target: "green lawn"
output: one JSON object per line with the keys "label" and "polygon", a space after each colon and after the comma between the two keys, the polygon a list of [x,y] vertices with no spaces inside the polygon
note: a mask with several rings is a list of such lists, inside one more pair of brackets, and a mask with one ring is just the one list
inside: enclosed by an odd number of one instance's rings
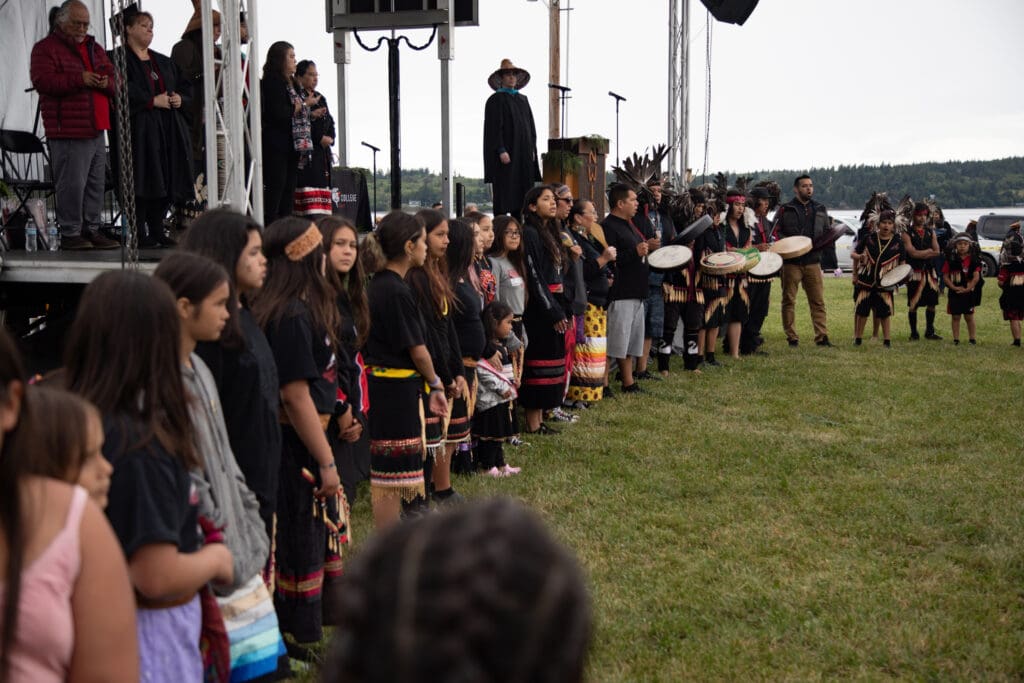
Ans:
{"label": "green lawn", "polygon": [[[979,345],[953,347],[943,300],[937,322],[942,342],[907,342],[905,292],[898,293],[891,350],[870,339],[859,349],[852,346],[852,304],[849,278],[826,278],[831,349],[815,348],[805,297],[798,295],[797,321],[803,344],[789,349],[781,332],[777,280],[765,333],[770,356],[731,361],[698,377],[675,369],[668,381],[644,383],[649,394],[602,402],[557,436],[532,438],[532,447],[506,450],[508,461],[524,468],[518,477],[457,479],[456,487],[470,498],[500,494],[518,497],[541,513],[558,536],[575,549],[589,576],[597,621],[588,677],[592,681],[783,678],[1021,679],[1024,675],[1024,515],[1020,402],[1024,379],[1024,350],[1011,348],[1008,324],[1001,320],[994,280],[977,315]],[[362,496],[354,511],[353,530],[360,541],[372,528],[367,496]]]}

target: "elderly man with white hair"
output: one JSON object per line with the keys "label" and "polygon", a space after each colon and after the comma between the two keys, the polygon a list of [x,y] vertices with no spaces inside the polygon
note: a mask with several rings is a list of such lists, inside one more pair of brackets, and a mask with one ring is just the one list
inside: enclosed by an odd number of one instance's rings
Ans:
{"label": "elderly man with white hair", "polygon": [[58,9],[52,33],[34,45],[31,55],[31,80],[39,95],[44,126],[50,149],[52,171],[56,189],[56,213],[62,236],[62,248],[74,250],[97,248],[104,249],[118,248],[118,243],[100,234],[98,230],[103,200],[106,158],[105,131],[110,129],[112,112],[111,99],[115,93],[114,68],[102,46],[89,34],[90,18],[88,7],[79,0],[67,0]]}

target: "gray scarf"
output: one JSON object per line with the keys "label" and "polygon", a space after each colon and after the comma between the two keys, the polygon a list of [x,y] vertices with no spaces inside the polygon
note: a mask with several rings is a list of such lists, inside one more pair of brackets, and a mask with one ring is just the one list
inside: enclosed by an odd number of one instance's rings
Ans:
{"label": "gray scarf", "polygon": [[195,446],[203,464],[203,471],[195,470],[190,474],[199,492],[199,513],[223,529],[226,545],[233,555],[234,581],[233,586],[217,589],[218,593],[227,595],[261,572],[269,556],[270,546],[264,525],[258,513],[259,505],[255,496],[248,487],[232,452],[214,378],[205,363],[196,355],[191,354],[192,368],[182,366],[183,379],[190,398],[189,410],[194,432]]}

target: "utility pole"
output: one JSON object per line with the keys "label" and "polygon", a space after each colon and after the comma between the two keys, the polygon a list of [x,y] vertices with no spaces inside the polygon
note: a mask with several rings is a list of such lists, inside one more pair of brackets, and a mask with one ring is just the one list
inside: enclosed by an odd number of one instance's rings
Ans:
{"label": "utility pole", "polygon": [[[560,84],[560,0],[549,0],[549,74],[548,83]],[[549,139],[556,139],[561,137],[560,125],[561,111],[559,93],[556,89],[549,89]]]}

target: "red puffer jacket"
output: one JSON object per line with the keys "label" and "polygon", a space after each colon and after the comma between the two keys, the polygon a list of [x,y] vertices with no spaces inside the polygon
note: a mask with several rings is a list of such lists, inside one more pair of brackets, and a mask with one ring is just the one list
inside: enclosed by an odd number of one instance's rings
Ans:
{"label": "red puffer jacket", "polygon": [[104,93],[112,99],[115,93],[115,77],[113,65],[105,52],[92,36],[85,38],[92,64],[86,65],[74,41],[57,29],[47,37],[35,44],[32,50],[30,72],[32,82],[40,97],[41,110],[46,134],[49,139],[88,139],[98,135],[93,112],[93,89],[84,85],[82,73],[87,70],[108,76],[108,85]]}

